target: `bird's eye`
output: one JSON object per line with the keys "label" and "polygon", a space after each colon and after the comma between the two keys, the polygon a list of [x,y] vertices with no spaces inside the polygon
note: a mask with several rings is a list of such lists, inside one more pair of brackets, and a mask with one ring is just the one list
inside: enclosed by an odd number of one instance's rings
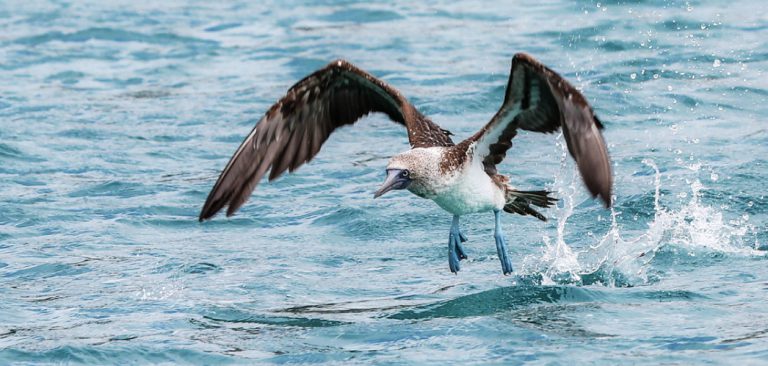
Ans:
{"label": "bird's eye", "polygon": [[411,174],[410,173],[408,170],[404,170],[401,172],[401,176],[403,177],[407,177]]}

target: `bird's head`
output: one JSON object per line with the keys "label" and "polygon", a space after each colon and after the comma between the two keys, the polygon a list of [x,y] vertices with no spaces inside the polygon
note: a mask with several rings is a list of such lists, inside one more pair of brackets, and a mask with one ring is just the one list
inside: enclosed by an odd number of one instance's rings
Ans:
{"label": "bird's head", "polygon": [[386,169],[387,176],[384,183],[375,193],[374,198],[377,198],[386,193],[392,190],[401,190],[407,188],[419,180],[421,175],[418,164],[414,164],[417,159],[409,151],[395,156],[389,162]]}

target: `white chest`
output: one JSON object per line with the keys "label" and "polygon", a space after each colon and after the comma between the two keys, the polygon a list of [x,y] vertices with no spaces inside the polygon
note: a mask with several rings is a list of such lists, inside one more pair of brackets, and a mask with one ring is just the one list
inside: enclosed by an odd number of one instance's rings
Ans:
{"label": "white chest", "polygon": [[502,209],[505,203],[505,197],[504,193],[492,180],[485,172],[481,164],[472,164],[455,173],[448,183],[431,198],[443,209],[455,215],[461,215],[470,213],[490,211],[496,209]]}
{"label": "white chest", "polygon": [[410,169],[414,179],[408,188],[409,191],[423,198],[431,199],[445,210],[455,215],[494,210],[503,208],[505,201],[504,191],[496,185],[483,169],[482,162],[471,159],[453,172],[443,172],[440,165],[447,150],[445,147],[431,147],[429,148],[416,148],[393,157],[388,165],[389,169]]}

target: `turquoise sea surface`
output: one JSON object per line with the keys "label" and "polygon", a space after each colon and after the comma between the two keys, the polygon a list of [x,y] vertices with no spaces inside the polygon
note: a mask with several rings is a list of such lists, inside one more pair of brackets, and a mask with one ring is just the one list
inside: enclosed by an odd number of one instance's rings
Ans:
{"label": "turquoise sea surface", "polygon": [[[768,3],[757,1],[427,1],[172,1],[7,0],[0,2],[0,365],[79,364],[529,364],[533,365],[630,364],[768,364]],[[336,58],[346,59],[397,87],[422,111],[462,140],[490,120],[502,101],[512,56],[524,50],[565,76],[585,93],[603,122],[615,176],[615,207],[608,210],[589,197],[559,134],[519,133],[501,168],[520,189],[550,189],[560,200],[557,207],[544,210],[548,222],[507,214],[502,220],[516,274],[503,277],[496,253],[491,212],[462,218],[469,258],[456,276],[448,270],[447,247],[451,216],[431,202],[400,191],[373,201],[389,156],[408,149],[405,131],[379,114],[337,131],[311,163],[273,183],[262,184],[236,216],[199,223],[196,217],[220,170],[263,113],[297,80]]]}

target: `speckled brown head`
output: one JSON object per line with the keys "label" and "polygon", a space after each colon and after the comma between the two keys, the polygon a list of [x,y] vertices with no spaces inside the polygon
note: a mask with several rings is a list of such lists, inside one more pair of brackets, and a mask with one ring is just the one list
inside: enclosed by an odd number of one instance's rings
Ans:
{"label": "speckled brown head", "polygon": [[442,148],[432,147],[434,148],[416,148],[394,156],[390,160],[386,169],[387,173],[387,177],[384,183],[374,196],[374,198],[378,197],[391,190],[406,189],[416,194],[421,196],[420,193],[429,189],[434,181],[440,177],[439,165],[442,155]]}

